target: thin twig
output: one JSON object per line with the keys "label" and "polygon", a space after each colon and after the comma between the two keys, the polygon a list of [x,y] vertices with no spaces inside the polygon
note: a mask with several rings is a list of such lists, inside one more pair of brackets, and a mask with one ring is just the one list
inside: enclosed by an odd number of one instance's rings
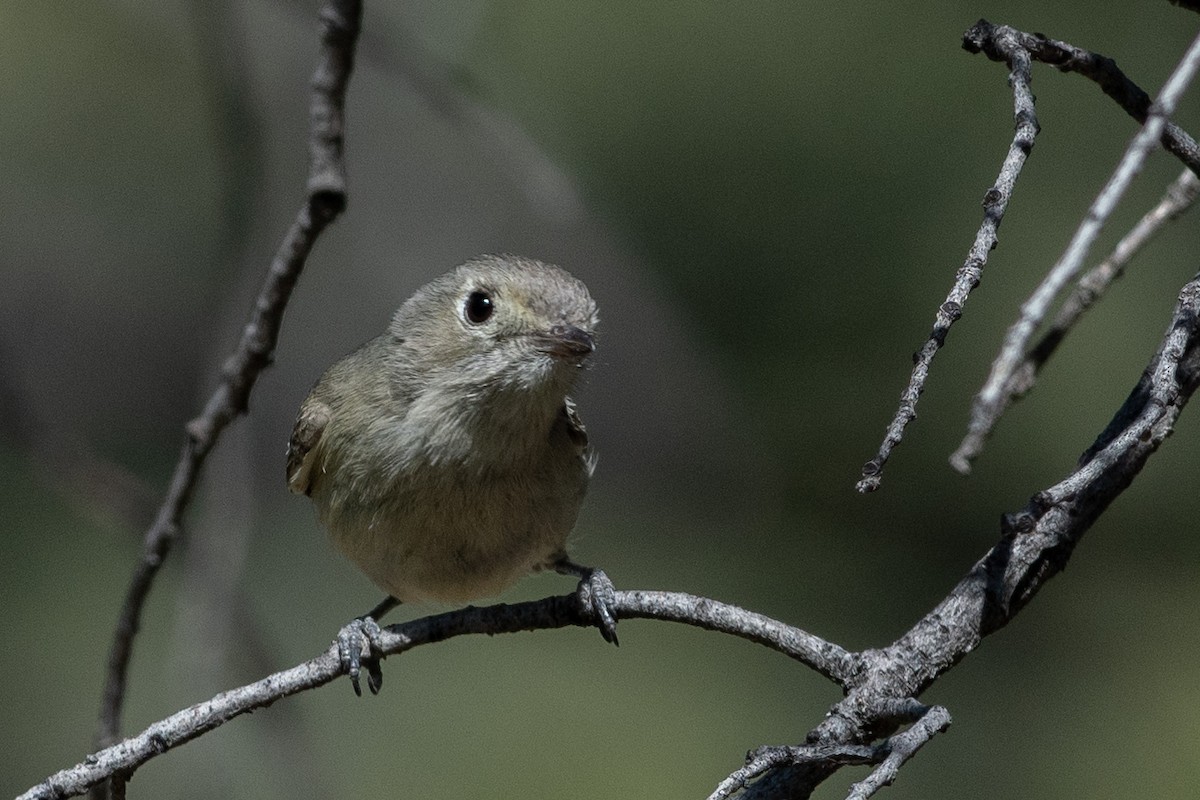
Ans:
{"label": "thin twig", "polygon": [[763,746],[748,753],[745,765],[733,772],[714,789],[708,800],[726,800],[746,788],[754,781],[772,769],[805,765],[820,765],[831,772],[845,765],[879,764],[878,768],[865,780],[853,787],[853,792],[866,792],[850,796],[863,800],[884,785],[890,785],[895,779],[901,766],[936,733],[946,730],[950,723],[950,713],[941,706],[929,707],[912,698],[884,698],[875,709],[875,724],[899,724],[918,723],[911,728],[875,745],[853,744],[782,746]]}
{"label": "thin twig", "polygon": [[[1063,304],[1047,332],[1026,354],[1012,375],[1003,393],[1004,409],[1027,394],[1033,387],[1039,372],[1078,321],[1122,274],[1134,255],[1168,223],[1190,208],[1200,194],[1200,178],[1185,168],[1168,189],[1156,207],[1146,214],[1119,242],[1107,258],[1080,278],[1074,291]],[[988,427],[970,431],[950,459],[953,465],[967,464],[979,454],[998,417],[987,420]]]}
{"label": "thin twig", "polygon": [[899,769],[923,746],[937,734],[945,731],[952,721],[948,710],[941,706],[933,706],[908,729],[889,738],[882,747],[887,753],[886,757],[866,779],[853,785],[846,800],[866,800],[880,789],[893,783],[898,775]]}
{"label": "thin twig", "polygon": [[[989,39],[990,45],[1010,66],[1009,82],[1013,90],[1015,133],[995,183],[983,196],[984,217],[963,266],[957,271],[955,281],[944,302],[939,306],[931,334],[914,356],[914,365],[908,385],[902,393],[899,406],[876,455],[862,467],[862,477],[855,487],[860,492],[871,492],[879,488],[883,470],[893,449],[901,442],[906,427],[916,416],[916,405],[922,392],[934,357],[943,345],[951,327],[960,317],[971,292],[979,283],[990,252],[996,247],[999,229],[1016,181],[1032,149],[1039,129],[1031,85],[1031,62],[1027,51],[1018,45],[1015,38],[1001,35]],[[971,41],[969,31],[964,36],[964,47]]]}
{"label": "thin twig", "polygon": [[270,362],[287,301],[318,235],[345,208],[345,171],[342,156],[345,90],[353,65],[353,49],[361,12],[359,0],[330,0],[322,7],[321,58],[312,82],[310,164],[307,197],[273,259],[251,315],[235,351],[223,366],[221,381],[198,417],[187,424],[185,442],[164,500],[145,538],[142,557],[137,564],[125,597],[109,655],[97,737],[98,746],[110,745],[118,737],[129,663],[145,600],[160,568],[181,530],[182,516],[190,500],[205,459],[225,427],[246,408],[248,397],[260,373]]}
{"label": "thin twig", "polygon": [[[137,735],[88,756],[82,763],[54,774],[22,795],[19,800],[76,796],[116,773],[127,776],[147,761],[193,739],[238,716],[269,705],[286,696],[326,684],[344,673],[336,644],[316,658],[243,687],[227,691],[155,723]],[[622,619],[644,618],[689,624],[705,629],[728,633],[763,645],[794,658],[845,686],[856,667],[853,656],[838,646],[773,619],[713,600],[679,593],[640,591],[616,592],[615,610]],[[591,611],[580,603],[578,595],[573,594],[520,603],[463,609],[386,627],[379,639],[382,655],[395,655],[420,646],[467,634],[495,634],[576,626],[592,627]]]}
{"label": "thin twig", "polygon": [[[1148,111],[1145,124],[1131,142],[1113,174],[1093,203],[1062,256],[1032,295],[1021,307],[1017,321],[1011,326],[986,382],[974,401],[967,437],[977,436],[991,428],[1008,403],[1005,391],[1022,360],[1032,335],[1044,319],[1051,305],[1063,288],[1078,273],[1093,243],[1135,176],[1141,170],[1150,151],[1159,143],[1168,117],[1173,114],[1179,99],[1200,67],[1200,36],[1197,36]],[[961,460],[954,463],[955,468],[963,472],[969,471],[969,462]]]}
{"label": "thin twig", "polygon": [[[1093,81],[1111,98],[1134,119],[1144,125],[1152,107],[1149,95],[1119,69],[1113,59],[1037,33],[1026,33],[1004,25],[994,25],[981,19],[966,35],[972,40],[967,49],[973,52],[981,52],[996,61],[1004,60],[989,45],[989,41],[999,36],[1013,39],[1028,52],[1033,60],[1053,66],[1063,72],[1074,72]],[[1165,149],[1177,157],[1195,173],[1200,176],[1200,150],[1195,139],[1169,119],[1162,128],[1161,141]]]}
{"label": "thin twig", "polygon": [[761,747],[747,754],[746,764],[732,773],[719,784],[709,796],[707,800],[726,800],[746,788],[755,780],[770,770],[783,766],[793,766],[820,763],[833,769],[846,765],[877,764],[886,754],[880,746],[857,745],[828,745],[818,746],[804,745],[800,746],[771,746]]}

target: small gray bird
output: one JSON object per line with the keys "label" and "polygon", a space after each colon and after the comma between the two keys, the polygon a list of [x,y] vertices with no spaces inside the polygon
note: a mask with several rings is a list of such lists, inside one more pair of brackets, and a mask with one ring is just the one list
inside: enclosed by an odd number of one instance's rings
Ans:
{"label": "small gray bird", "polygon": [[[584,428],[569,395],[594,348],[597,308],[585,285],[560,268],[529,259],[505,255],[477,257],[425,285],[400,307],[386,332],[335,363],[318,381],[300,409],[289,446],[286,477],[291,491],[311,497],[336,546],[389,595],[383,602],[339,633],[339,652],[357,694],[363,641],[377,651],[378,618],[400,602],[464,602],[497,594],[524,575],[547,568],[580,578],[580,591],[605,639],[615,644],[614,589],[604,572],[574,564],[566,555],[566,539],[574,525],[594,466]],[[382,679],[377,657],[366,660],[369,688],[377,693]]]}

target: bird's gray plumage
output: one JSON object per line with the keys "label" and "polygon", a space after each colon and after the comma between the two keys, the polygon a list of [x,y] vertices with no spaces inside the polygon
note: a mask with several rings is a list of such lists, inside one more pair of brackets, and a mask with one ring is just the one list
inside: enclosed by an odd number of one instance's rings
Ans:
{"label": "bird's gray plumage", "polygon": [[[578,515],[591,472],[587,434],[569,397],[590,351],[597,321],[596,307],[584,285],[561,269],[529,259],[495,255],[470,261],[422,287],[397,311],[387,331],[334,364],[316,384],[300,409],[289,446],[286,475],[291,491],[311,497],[335,544],[385,591],[401,601],[461,602],[496,594],[522,576],[565,558],[565,543]],[[487,294],[489,319],[473,323],[464,308],[474,291]]]}

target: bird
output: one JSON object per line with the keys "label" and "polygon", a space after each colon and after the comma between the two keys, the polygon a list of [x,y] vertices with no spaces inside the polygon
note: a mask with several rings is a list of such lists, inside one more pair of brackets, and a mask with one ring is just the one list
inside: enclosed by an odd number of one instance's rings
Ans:
{"label": "bird", "polygon": [[596,346],[597,307],[585,284],[558,266],[514,255],[485,255],[469,260],[419,288],[395,313],[386,331],[333,364],[317,382],[300,407],[287,452],[287,485],[293,493],[309,496],[334,545],[388,595],[379,605],[341,630],[337,642],[342,667],[360,696],[359,674],[365,662],[372,694],[383,685],[378,656],[379,618],[400,603],[463,603],[498,594],[525,575],[547,569],[579,579],[578,595],[606,641],[617,644],[614,588],[605,571],[575,563],[566,548],[597,461],[572,396]]}

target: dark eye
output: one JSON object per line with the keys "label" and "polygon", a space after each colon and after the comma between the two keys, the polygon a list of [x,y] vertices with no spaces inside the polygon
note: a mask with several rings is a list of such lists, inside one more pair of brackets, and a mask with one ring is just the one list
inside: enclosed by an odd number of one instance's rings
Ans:
{"label": "dark eye", "polygon": [[487,321],[494,312],[494,305],[491,295],[484,291],[472,291],[464,303],[464,313],[467,320],[474,324],[481,324]]}

